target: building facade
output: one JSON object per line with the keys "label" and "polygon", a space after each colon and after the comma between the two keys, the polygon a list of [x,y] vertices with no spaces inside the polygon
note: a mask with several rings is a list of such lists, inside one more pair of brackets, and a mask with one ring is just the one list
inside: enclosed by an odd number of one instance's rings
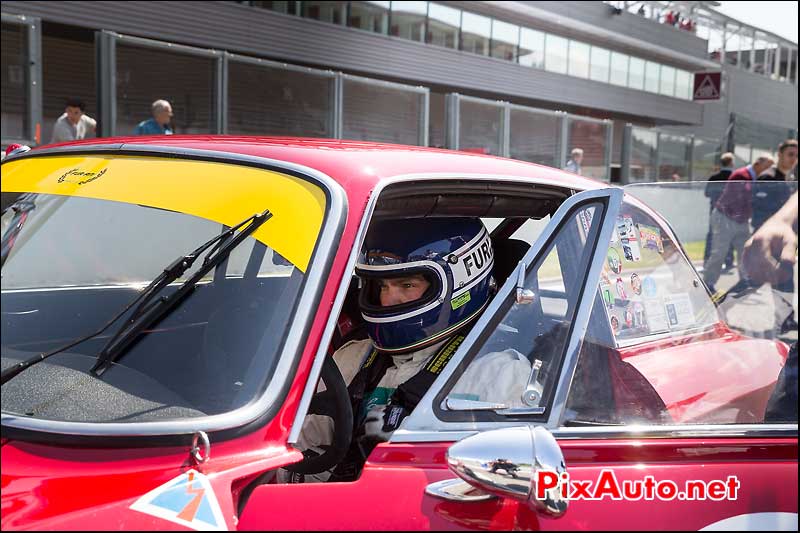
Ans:
{"label": "building facade", "polygon": [[[135,2],[4,1],[2,5],[2,144],[17,141],[46,145],[67,97],[82,97],[102,136],[131,134],[138,122],[149,118],[151,101],[162,98],[173,103],[175,133],[215,133],[304,136],[370,140],[445,147],[507,156],[553,166],[563,166],[572,147],[585,150],[584,174],[604,180],[702,179],[710,173],[720,152],[732,148],[746,161],[756,150],[774,150],[780,140],[797,132],[797,45],[771,36],[777,51],[767,46],[769,34],[753,32],[748,51],[741,37],[746,25],[737,23],[738,50],[714,54],[715,37],[664,23],[667,2],[385,2]],[[724,71],[723,98],[710,104],[692,100],[694,72]],[[722,21],[700,9],[693,16]]]}

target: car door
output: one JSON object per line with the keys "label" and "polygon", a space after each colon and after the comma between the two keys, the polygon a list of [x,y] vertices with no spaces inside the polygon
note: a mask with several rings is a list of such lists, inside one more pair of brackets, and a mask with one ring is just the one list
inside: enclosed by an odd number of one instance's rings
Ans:
{"label": "car door", "polygon": [[[608,215],[617,209],[622,197],[621,189],[606,189],[576,195],[562,205],[536,243],[524,258],[520,271],[502,287],[488,310],[472,330],[457,354],[392,440],[377,447],[370,455],[359,480],[348,483],[265,484],[254,488],[244,508],[238,525],[244,529],[483,529],[538,528],[538,516],[526,506],[509,499],[490,498],[480,494],[467,501],[447,501],[426,492],[431,484],[457,477],[446,467],[445,456],[449,444],[475,432],[539,421],[550,412],[539,406],[554,402],[553,389],[558,380],[561,357],[554,357],[538,378],[548,384],[546,389],[536,389],[548,396],[525,406],[519,393],[508,413],[499,414],[485,409],[484,405],[505,392],[485,388],[485,394],[466,400],[468,410],[455,411],[441,408],[441,397],[464,372],[477,351],[487,347],[486,338],[498,332],[490,345],[503,342],[512,331],[525,338],[528,353],[536,343],[539,350],[550,349],[563,353],[575,349],[589,321],[590,307],[580,305],[583,292],[589,286],[593,293],[606,254],[597,250],[597,242],[608,242],[613,224],[603,223]],[[541,291],[530,305],[515,304],[519,285],[520,291]],[[527,387],[530,371],[513,376],[514,386],[521,391]],[[500,355],[529,368],[531,364],[516,352],[508,351]],[[560,261],[559,255],[573,259]]]}

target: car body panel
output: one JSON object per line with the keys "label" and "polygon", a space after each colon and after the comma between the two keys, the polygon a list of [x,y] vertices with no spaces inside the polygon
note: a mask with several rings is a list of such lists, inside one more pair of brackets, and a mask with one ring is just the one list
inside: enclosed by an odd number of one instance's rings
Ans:
{"label": "car body panel", "polygon": [[[125,441],[75,445],[65,435],[48,443],[27,441],[24,434],[2,440],[2,529],[183,529],[187,527],[130,508],[141,498],[192,469],[208,476],[228,529],[268,530],[377,529],[411,530],[558,529],[698,529],[744,513],[797,513],[797,439],[759,436],[662,438],[562,438],[558,440],[573,479],[594,480],[604,468],[612,469],[620,480],[652,475],[660,479],[723,479],[734,473],[742,486],[737,500],[693,502],[690,513],[683,502],[623,501],[575,501],[562,519],[542,517],[525,504],[505,498],[471,503],[443,501],[425,493],[427,484],[455,477],[444,458],[457,433],[439,432],[439,439],[416,443],[390,442],[381,444],[371,453],[360,479],[350,483],[260,484],[250,492],[244,488],[260,475],[299,461],[302,454],[287,444],[307,388],[317,386],[313,367],[325,350],[350,274],[349,265],[375,191],[394,181],[430,178],[511,179],[526,183],[549,183],[571,192],[598,189],[606,185],[547,167],[487,156],[416,147],[316,139],[195,136],[106,138],[54,146],[28,154],[28,164],[50,153],[64,159],[46,174],[57,181],[67,166],[106,163],[110,179],[118,170],[130,179],[144,179],[151,191],[128,189],[126,200],[186,210],[230,225],[253,213],[249,195],[275,195],[267,179],[260,183],[257,174],[280,176],[287,195],[306,194],[310,220],[296,221],[311,228],[322,219],[319,195],[305,193],[301,181],[273,170],[247,168],[248,181],[225,183],[240,190],[241,202],[224,214],[213,214],[215,178],[203,169],[226,164],[282,163],[308,168],[330,177],[348,195],[346,218],[291,379],[287,381],[278,410],[239,433],[211,441],[211,458],[200,465],[190,458],[189,434],[180,445],[126,445]],[[690,386],[669,381],[672,370],[662,360],[691,361],[704,355],[702,343],[681,342],[672,339],[622,348],[618,354],[654,384],[677,423],[709,415],[696,391],[707,375],[685,374]],[[167,206],[164,195],[151,193],[165,184],[136,174],[136,164],[165,157],[170,153],[168,165],[193,170],[171,178],[185,185],[197,176],[208,206],[187,208],[177,186]],[[773,372],[787,354],[781,344],[745,338],[717,329],[714,339],[735,346],[746,365],[754,347],[769,347],[773,368],[752,367],[755,372]],[[716,403],[741,402],[741,410],[762,411],[768,385],[754,390],[732,385]],[[311,258],[313,251],[301,241],[281,244],[299,265]],[[95,179],[90,184],[65,183],[61,194],[91,194],[77,191],[100,191],[104,179]],[[23,160],[4,162],[3,191],[6,187],[6,171]]]}

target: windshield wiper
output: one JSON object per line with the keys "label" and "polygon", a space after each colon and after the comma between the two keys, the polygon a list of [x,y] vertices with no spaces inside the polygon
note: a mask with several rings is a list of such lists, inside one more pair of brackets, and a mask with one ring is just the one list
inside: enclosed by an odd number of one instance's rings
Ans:
{"label": "windshield wiper", "polygon": [[[162,318],[181,301],[204,275],[225,259],[234,248],[273,215],[266,209],[263,213],[254,215],[216,236],[188,254],[178,258],[147,286],[144,291],[97,331],[52,351],[35,356],[3,370],[0,379],[0,385],[4,384],[29,367],[81,343],[102,333],[135,305],[139,305],[122,327],[111,337],[99,354],[97,363],[89,370],[98,376],[126,350],[140,333]],[[163,297],[153,302],[156,295],[164,288],[177,279],[192,266],[198,256],[215,244],[214,248],[207,254],[197,272],[169,297]],[[251,223],[232,239],[228,239],[247,223]]]}
{"label": "windshield wiper", "polygon": [[6,232],[2,237],[0,256],[0,266],[4,265],[17,238],[30,213],[36,206],[34,201],[37,195],[34,193],[25,193],[20,196],[9,208],[14,210],[15,213]]}

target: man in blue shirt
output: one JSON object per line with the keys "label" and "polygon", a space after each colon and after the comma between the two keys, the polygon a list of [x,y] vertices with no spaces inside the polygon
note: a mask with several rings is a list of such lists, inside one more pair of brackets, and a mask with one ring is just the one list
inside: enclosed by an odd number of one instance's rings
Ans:
{"label": "man in blue shirt", "polygon": [[140,122],[136,128],[134,135],[157,135],[161,134],[172,135],[173,131],[170,125],[171,119],[173,115],[171,104],[165,100],[156,100],[151,106],[153,118]]}

